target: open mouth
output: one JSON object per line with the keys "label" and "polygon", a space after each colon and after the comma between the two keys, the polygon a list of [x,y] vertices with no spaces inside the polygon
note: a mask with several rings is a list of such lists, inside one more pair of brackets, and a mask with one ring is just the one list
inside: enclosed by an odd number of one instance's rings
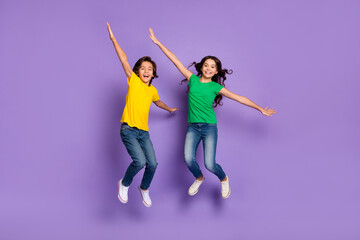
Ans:
{"label": "open mouth", "polygon": [[150,79],[151,76],[146,74],[142,76],[144,77],[143,78],[147,80]]}

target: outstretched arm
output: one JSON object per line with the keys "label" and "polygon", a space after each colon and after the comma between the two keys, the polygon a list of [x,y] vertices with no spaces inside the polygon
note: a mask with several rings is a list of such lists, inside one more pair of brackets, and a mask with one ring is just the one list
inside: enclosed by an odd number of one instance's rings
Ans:
{"label": "outstretched arm", "polygon": [[155,36],[152,29],[150,27],[149,29],[150,33],[150,37],[151,39],[163,52],[173,63],[184,76],[185,78],[189,80],[192,74],[192,72],[187,69],[172,52],[165,47]]}
{"label": "outstretched arm", "polygon": [[132,70],[128,62],[126,54],[124,52],[118,43],[113,34],[109,24],[107,22],[107,27],[111,41],[112,41],[117,54],[122,64],[124,70],[127,77],[128,78],[130,78],[132,74]]}
{"label": "outstretched arm", "polygon": [[274,114],[277,112],[273,109],[268,109],[268,107],[264,108],[261,107],[256,104],[246,97],[238,95],[229,91],[228,89],[224,88],[223,88],[218,92],[222,95],[226,97],[234,100],[245,105],[253,108],[260,111],[262,114],[271,117],[273,113]]}
{"label": "outstretched arm", "polygon": [[180,109],[176,108],[172,108],[168,107],[165,103],[160,100],[156,101],[154,101],[154,104],[158,107],[163,109],[171,113],[172,111],[173,113],[175,111]]}

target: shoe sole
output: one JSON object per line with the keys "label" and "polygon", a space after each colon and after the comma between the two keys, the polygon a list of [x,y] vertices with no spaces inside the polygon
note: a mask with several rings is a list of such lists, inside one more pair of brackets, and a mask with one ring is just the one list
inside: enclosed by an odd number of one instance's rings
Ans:
{"label": "shoe sole", "polygon": [[199,190],[198,188],[197,191],[193,193],[188,192],[188,195],[193,196],[197,194]]}
{"label": "shoe sole", "polygon": [[191,194],[188,190],[188,195],[193,196],[198,193],[198,192],[200,188],[200,187],[204,181],[205,179],[204,177],[203,180],[196,191],[193,193]]}
{"label": "shoe sole", "polygon": [[124,204],[128,202],[128,201],[123,200],[120,195],[120,181],[118,181],[118,198],[120,201],[120,202]]}
{"label": "shoe sole", "polygon": [[150,204],[150,205],[145,202],[142,194],[141,191],[140,187],[138,187],[138,189],[142,198],[142,203],[147,207],[151,207],[152,204]]}
{"label": "shoe sole", "polygon": [[223,195],[223,199],[227,199],[230,195],[231,193],[231,189],[229,189],[229,193],[224,197]]}

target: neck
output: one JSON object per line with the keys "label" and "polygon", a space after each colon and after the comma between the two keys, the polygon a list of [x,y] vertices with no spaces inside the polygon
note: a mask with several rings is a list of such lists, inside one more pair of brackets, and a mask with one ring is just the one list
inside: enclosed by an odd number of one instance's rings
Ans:
{"label": "neck", "polygon": [[150,82],[149,80],[149,82],[145,82],[141,80],[142,82],[148,86],[149,86]]}
{"label": "neck", "polygon": [[203,76],[201,76],[200,81],[200,82],[205,83],[213,81],[210,79],[212,78],[207,78]]}

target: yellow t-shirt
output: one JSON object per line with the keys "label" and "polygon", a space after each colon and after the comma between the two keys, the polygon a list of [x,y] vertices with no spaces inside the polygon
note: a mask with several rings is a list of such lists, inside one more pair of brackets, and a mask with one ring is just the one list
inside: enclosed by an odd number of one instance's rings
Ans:
{"label": "yellow t-shirt", "polygon": [[154,86],[148,86],[142,82],[140,78],[133,72],[130,78],[131,79],[127,78],[128,88],[126,99],[126,104],[120,121],[126,123],[131,127],[135,127],[142,130],[148,131],[148,119],[150,106],[153,101],[159,101],[159,96],[157,91]]}

